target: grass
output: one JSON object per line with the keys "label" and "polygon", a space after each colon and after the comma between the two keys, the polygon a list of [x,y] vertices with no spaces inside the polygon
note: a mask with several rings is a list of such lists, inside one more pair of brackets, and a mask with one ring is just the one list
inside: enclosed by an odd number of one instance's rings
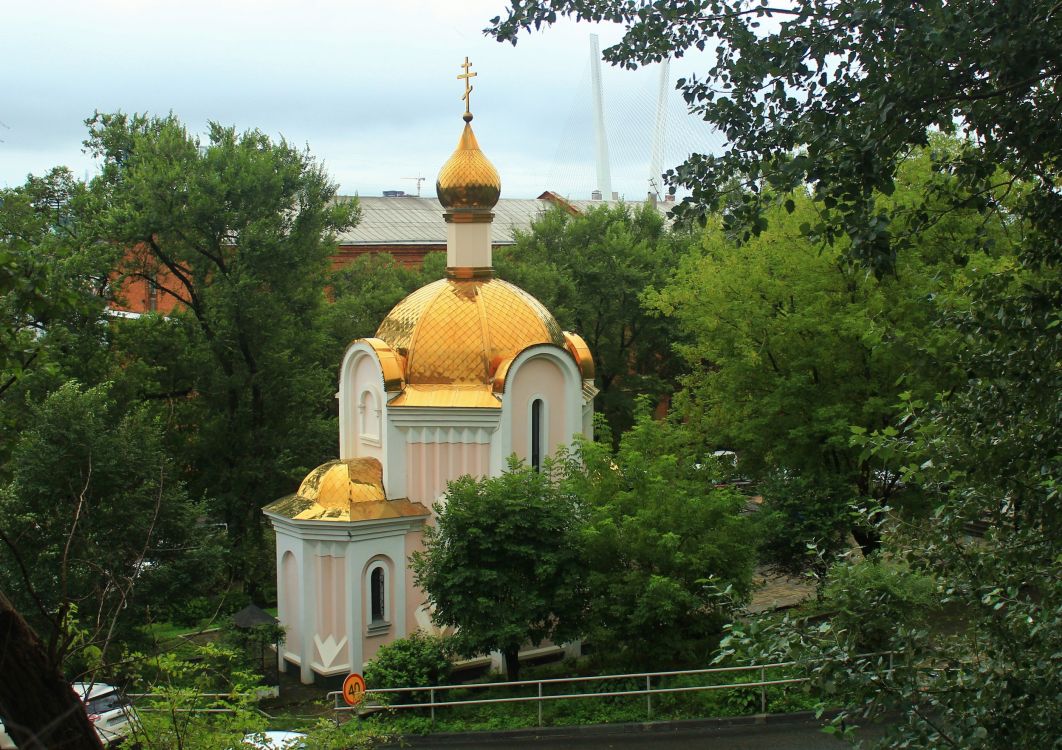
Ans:
{"label": "grass", "polygon": [[179,625],[171,622],[155,622],[143,626],[142,629],[146,634],[156,642],[162,644],[167,643],[181,637],[194,634],[200,632],[200,628],[196,626]]}

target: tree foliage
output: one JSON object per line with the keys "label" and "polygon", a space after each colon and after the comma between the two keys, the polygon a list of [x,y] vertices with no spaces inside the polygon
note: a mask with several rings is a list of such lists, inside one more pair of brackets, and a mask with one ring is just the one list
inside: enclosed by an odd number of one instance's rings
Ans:
{"label": "tree foliage", "polygon": [[570,497],[558,492],[546,476],[512,459],[502,476],[477,480],[467,475],[449,483],[445,503],[436,503],[437,525],[425,530],[425,550],[413,554],[412,565],[417,585],[427,592],[436,624],[458,628],[452,640],[457,652],[469,658],[497,650],[503,653],[509,679],[518,679],[519,665],[517,655],[526,642],[535,645],[546,639],[559,643],[579,636],[584,594],[583,574],[575,534],[578,513]]}
{"label": "tree foliage", "polygon": [[114,637],[140,621],[141,608],[135,606],[134,585],[155,576],[155,567],[163,571],[176,555],[200,543],[192,541],[199,509],[189,502],[172,461],[164,450],[160,424],[142,407],[123,413],[110,397],[106,384],[89,389],[70,381],[32,410],[35,424],[22,432],[13,450],[10,482],[0,488],[0,514],[3,518],[0,584],[45,640],[50,664],[71,670],[84,659],[67,660],[87,648],[105,652]]}
{"label": "tree foliage", "polygon": [[[770,205],[786,203],[794,189],[808,185],[815,215],[800,228],[803,236],[838,248],[884,279],[931,227],[958,210],[973,210],[988,223],[993,215],[1014,243],[1016,261],[971,280],[964,302],[942,304],[932,325],[955,338],[955,382],[939,394],[901,393],[894,423],[872,431],[856,426],[856,447],[902,466],[902,478],[931,510],[928,519],[902,519],[886,514],[884,551],[911,570],[934,578],[940,600],[961,612],[962,628],[932,632],[902,616],[880,636],[901,659],[893,671],[884,657],[857,659],[831,626],[785,631],[789,643],[802,646],[824,688],[849,705],[848,719],[896,711],[901,718],[886,743],[896,747],[1052,747],[1062,733],[1058,661],[1062,588],[1056,569],[1061,556],[1058,512],[1061,336],[1062,193],[1059,189],[1062,30],[1055,3],[971,0],[909,4],[862,0],[838,4],[803,0],[781,7],[741,0],[699,0],[679,4],[601,0],[518,2],[490,30],[503,40],[568,15],[624,25],[624,40],[604,53],[607,59],[630,67],[705,46],[717,49],[705,72],[678,85],[695,112],[724,131],[731,147],[720,156],[695,155],[670,176],[694,191],[687,211],[725,209],[724,230],[743,241],[765,230]],[[931,152],[932,170],[952,179],[928,183],[905,204],[889,206],[899,166],[912,150],[929,145],[933,129],[959,135],[958,147]],[[987,245],[990,235],[978,233],[969,241],[952,242],[950,251],[959,261]],[[984,539],[971,540],[969,528],[988,524]]]}
{"label": "tree foliage", "polygon": [[91,335],[102,314],[110,290],[109,277],[118,256],[114,249],[96,242],[93,225],[94,203],[84,184],[74,179],[68,168],[55,168],[42,177],[29,176],[23,186],[0,190],[0,270],[0,295],[0,315],[4,316],[0,332],[0,396],[6,397],[27,373],[56,368],[56,359],[69,352],[73,342],[63,329],[74,329],[92,344],[78,353],[91,360],[100,343],[98,333]]}
{"label": "tree foliage", "polygon": [[593,207],[577,216],[560,209],[550,210],[525,233],[517,232],[515,245],[496,254],[498,274],[530,292],[551,311],[563,327],[584,337],[593,355],[600,394],[596,401],[617,436],[632,424],[635,396],[643,393],[658,402],[670,396],[679,370],[668,352],[675,341],[674,326],[641,304],[646,291],[664,285],[690,242],[690,237],[667,230],[661,213],[647,205],[634,209],[624,205]]}
{"label": "tree foliage", "polygon": [[[929,397],[962,381],[954,360],[962,343],[951,328],[932,325],[945,308],[969,305],[971,284],[1016,263],[1014,243],[1004,222],[969,209],[953,210],[921,235],[897,260],[894,274],[877,278],[846,260],[843,242],[824,248],[811,243],[800,229],[816,212],[809,196],[798,192],[768,212],[769,228],[740,245],[714,220],[707,226],[701,251],[685,256],[672,282],[647,300],[682,326],[686,343],[677,347],[690,369],[675,405],[718,446],[738,451],[744,474],[760,479],[766,508],[776,522],[766,548],[773,561],[799,568],[807,542],[827,553],[845,544],[852,520],[848,505],[871,497],[876,502],[895,500],[900,467],[883,455],[864,452],[850,443],[850,425],[869,430],[884,428],[896,418],[899,393],[905,389]],[[896,177],[896,191],[880,204],[903,207],[922,201],[924,192],[956,188],[953,177],[934,172],[929,151],[917,151],[906,160]],[[932,139],[935,151],[956,150],[955,141],[939,137]],[[974,250],[980,237],[992,240],[990,250]]]}
{"label": "tree foliage", "polygon": [[242,134],[212,123],[205,142],[191,134],[174,118],[98,114],[89,123],[88,150],[102,161],[102,174],[91,185],[102,207],[99,219],[101,238],[127,249],[122,270],[129,275],[146,279],[180,302],[171,327],[156,326],[154,333],[179,337],[179,357],[160,357],[175,346],[140,346],[130,353],[156,381],[145,383],[143,396],[168,401],[179,411],[173,444],[190,470],[186,476],[191,493],[205,498],[215,516],[226,525],[236,553],[230,559],[252,592],[271,579],[260,508],[263,502],[286,492],[301,475],[330,455],[334,422],[330,401],[332,369],[336,356],[321,325],[328,258],[334,247],[334,234],[358,220],[357,202],[335,202],[336,188],[308,154],[253,130]]}
{"label": "tree foliage", "polygon": [[561,487],[584,505],[585,520],[580,527],[581,545],[587,571],[587,637],[603,660],[636,667],[661,668],[668,664],[690,664],[706,657],[714,649],[721,627],[732,615],[733,605],[748,598],[758,539],[752,518],[743,514],[747,499],[730,488],[713,486],[713,472],[696,458],[705,454],[698,435],[683,425],[651,419],[645,401],[632,429],[623,435],[615,452],[606,444],[580,441],[566,462]]}
{"label": "tree foliage", "polygon": [[[809,185],[820,213],[807,227],[808,235],[830,242],[846,236],[850,254],[880,273],[887,272],[910,237],[891,225],[892,212],[879,205],[879,196],[892,194],[897,166],[912,147],[927,146],[931,129],[963,134],[963,148],[942,158],[937,166],[956,175],[966,195],[956,201],[994,210],[991,186],[1003,171],[1007,187],[1022,181],[1029,190],[1023,210],[1057,221],[1060,209],[1053,172],[1057,167],[1057,114],[1062,103],[1057,85],[1062,34],[1053,3],[982,0],[905,4],[866,0],[838,3],[804,0],[781,6],[747,0],[697,0],[681,3],[616,0],[532,0],[513,3],[504,17],[494,18],[488,33],[515,44],[521,32],[548,26],[562,16],[617,23],[625,29],[622,40],[602,53],[607,62],[630,68],[696,51],[716,50],[703,73],[677,83],[692,112],[718,128],[730,145],[723,155],[696,154],[667,176],[693,191],[686,213],[727,208],[727,226],[745,238],[765,228],[764,208],[798,187]],[[914,213],[927,225],[941,213],[918,205]],[[729,202],[728,192],[737,189],[741,193]]]}

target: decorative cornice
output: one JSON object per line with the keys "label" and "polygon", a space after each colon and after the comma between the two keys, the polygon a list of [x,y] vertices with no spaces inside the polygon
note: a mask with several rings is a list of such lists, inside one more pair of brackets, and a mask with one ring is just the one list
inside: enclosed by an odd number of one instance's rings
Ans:
{"label": "decorative cornice", "polygon": [[399,409],[388,409],[387,416],[390,424],[404,431],[429,424],[436,428],[482,428],[494,431],[500,424],[501,408],[423,407],[403,407]]}
{"label": "decorative cornice", "polygon": [[429,516],[416,516],[354,522],[298,521],[266,512],[275,530],[305,541],[328,542],[352,542],[400,536],[420,529]]}
{"label": "decorative cornice", "polygon": [[471,444],[490,444],[493,433],[497,430],[497,425],[483,426],[408,426],[400,429],[406,434],[407,443]]}

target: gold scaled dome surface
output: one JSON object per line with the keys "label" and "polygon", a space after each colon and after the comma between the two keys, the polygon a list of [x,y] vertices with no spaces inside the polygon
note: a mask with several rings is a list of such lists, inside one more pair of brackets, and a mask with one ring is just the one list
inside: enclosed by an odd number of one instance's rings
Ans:
{"label": "gold scaled dome surface", "polygon": [[448,210],[473,209],[489,210],[497,204],[501,190],[500,176],[493,165],[480,149],[470,124],[466,123],[457,148],[441,169],[437,177],[436,188],[438,198],[443,207]]}
{"label": "gold scaled dome surface", "polygon": [[446,278],[427,285],[414,292],[396,305],[380,325],[376,335],[404,359],[406,383],[413,387],[438,385],[490,387],[499,364],[531,345],[547,343],[565,347],[565,339],[562,329],[550,312],[534,297],[512,284],[496,278],[466,280]]}
{"label": "gold scaled dome surface", "polygon": [[265,512],[299,521],[353,521],[427,515],[428,511],[423,505],[404,499],[388,500],[384,491],[382,465],[375,458],[360,457],[350,459],[329,461],[310,472],[302,482],[296,493],[276,501],[264,508]]}

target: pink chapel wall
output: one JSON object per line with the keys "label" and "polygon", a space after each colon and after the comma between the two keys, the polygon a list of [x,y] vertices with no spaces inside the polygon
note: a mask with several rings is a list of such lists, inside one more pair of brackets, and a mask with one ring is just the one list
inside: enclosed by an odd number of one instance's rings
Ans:
{"label": "pink chapel wall", "polygon": [[445,492],[447,482],[467,474],[478,477],[489,474],[489,445],[470,443],[407,443],[407,490],[410,501],[421,502],[428,508]]}
{"label": "pink chapel wall", "polygon": [[[331,556],[316,556],[318,578],[317,617],[317,635],[324,641],[330,636],[338,643],[346,636],[345,619],[345,604],[346,590],[344,558]],[[318,653],[318,662],[324,662]]]}
{"label": "pink chapel wall", "polygon": [[408,562],[414,552],[423,550],[423,530],[409,531],[405,536],[405,554],[407,562],[405,579],[404,584],[406,588],[405,627],[405,633],[412,633],[420,628],[416,617],[416,612],[426,600],[424,592],[415,585],[412,567]]}
{"label": "pink chapel wall", "polygon": [[530,404],[533,397],[543,397],[548,407],[547,424],[547,455],[553,456],[559,444],[570,444],[572,436],[566,433],[567,415],[564,373],[554,361],[544,356],[531,359],[523,364],[516,373],[515,382],[511,383],[509,396],[512,406],[512,442],[513,452],[524,461],[530,461],[529,439],[530,431]]}
{"label": "pink chapel wall", "polygon": [[292,551],[288,551],[283,554],[281,565],[281,573],[284,583],[284,591],[283,614],[286,619],[285,626],[285,651],[297,654],[301,645],[298,613],[300,609],[299,602],[299,577],[298,564]]}

